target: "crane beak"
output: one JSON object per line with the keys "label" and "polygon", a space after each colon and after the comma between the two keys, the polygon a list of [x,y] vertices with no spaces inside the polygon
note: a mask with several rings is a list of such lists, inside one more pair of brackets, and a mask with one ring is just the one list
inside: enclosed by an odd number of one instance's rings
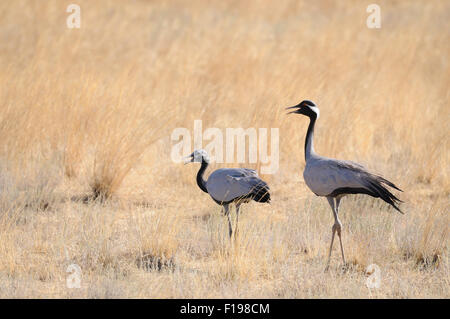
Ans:
{"label": "crane beak", "polygon": [[184,163],[185,165],[189,163],[193,162],[194,157],[193,154],[191,154],[185,157],[183,157],[184,161]]}
{"label": "crane beak", "polygon": [[301,106],[297,105],[295,106],[287,107],[286,110],[295,109],[297,109],[287,113],[288,114],[290,114],[295,113],[300,114],[300,110]]}

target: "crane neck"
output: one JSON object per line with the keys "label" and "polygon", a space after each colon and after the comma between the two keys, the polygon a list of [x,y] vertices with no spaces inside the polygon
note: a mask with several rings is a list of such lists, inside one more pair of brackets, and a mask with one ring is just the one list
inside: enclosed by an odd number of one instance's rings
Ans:
{"label": "crane neck", "polygon": [[197,179],[196,177],[197,183],[198,185],[201,190],[207,193],[208,193],[206,186],[206,182],[203,177],[204,173],[206,169],[209,164],[202,158],[201,166],[197,174]]}
{"label": "crane neck", "polygon": [[315,153],[313,141],[315,124],[316,120],[316,116],[311,116],[310,118],[310,122],[308,128],[305,140],[305,161],[308,161]]}

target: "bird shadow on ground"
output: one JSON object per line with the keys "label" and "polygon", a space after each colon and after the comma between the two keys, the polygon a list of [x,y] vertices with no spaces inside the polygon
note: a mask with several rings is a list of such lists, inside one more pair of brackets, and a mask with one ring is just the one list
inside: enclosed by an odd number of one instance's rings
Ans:
{"label": "bird shadow on ground", "polygon": [[195,221],[200,221],[204,222],[208,221],[212,218],[218,214],[220,214],[216,212],[212,213],[208,212],[203,214],[195,215],[191,216],[191,219]]}
{"label": "bird shadow on ground", "polygon": [[144,201],[133,201],[132,204],[133,205],[137,207],[141,207],[147,209],[167,209],[169,208],[168,205],[160,204],[154,202]]}
{"label": "bird shadow on ground", "polygon": [[98,200],[93,194],[83,194],[81,195],[75,195],[70,197],[70,201],[79,203],[88,204],[92,203]]}
{"label": "bird shadow on ground", "polygon": [[173,272],[175,269],[175,262],[173,257],[167,258],[150,254],[144,254],[142,255],[137,257],[135,261],[136,264],[138,268],[147,271],[157,270],[158,271],[169,270]]}
{"label": "bird shadow on ground", "polygon": [[427,254],[421,253],[407,252],[403,253],[403,259],[406,261],[412,259],[414,262],[415,268],[416,266],[419,270],[423,271],[431,269],[435,269],[440,268],[443,257],[442,252],[438,250],[439,251],[434,251],[433,253]]}
{"label": "bird shadow on ground", "polygon": [[332,272],[339,275],[345,275],[355,273],[367,274],[365,268],[361,265],[355,262],[348,262],[345,264],[333,265],[324,270],[325,273],[329,273]]}
{"label": "bird shadow on ground", "polygon": [[50,201],[35,201],[37,202],[26,203],[23,207],[26,209],[31,209],[39,211],[46,211],[51,210],[52,206]]}

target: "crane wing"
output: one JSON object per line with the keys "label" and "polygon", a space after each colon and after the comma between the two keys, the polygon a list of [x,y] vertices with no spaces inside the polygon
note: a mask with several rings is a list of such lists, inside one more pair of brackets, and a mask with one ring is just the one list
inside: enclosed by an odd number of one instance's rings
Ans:
{"label": "crane wing", "polygon": [[364,168],[358,164],[344,161],[340,161],[324,158],[312,159],[308,161],[303,174],[305,182],[310,189],[317,195],[322,196],[326,196],[333,192],[336,189],[346,187],[358,188],[364,186],[361,182],[361,175],[364,170]]}
{"label": "crane wing", "polygon": [[269,200],[270,196],[263,194],[268,194],[269,188],[267,184],[258,177],[255,170],[247,169],[225,169],[227,168],[214,171],[209,177],[206,186],[209,194],[218,202],[229,202],[239,198],[244,198],[251,197],[256,200],[264,197],[265,201]]}
{"label": "crane wing", "polygon": [[304,173],[304,178],[307,185],[316,195],[323,196],[333,196],[362,193],[375,197],[379,197],[391,205],[396,209],[400,211],[397,206],[397,202],[401,202],[398,198],[389,191],[384,185],[387,185],[401,191],[396,185],[380,176],[371,173],[361,165],[355,162],[338,160],[323,158],[317,158],[307,163]]}

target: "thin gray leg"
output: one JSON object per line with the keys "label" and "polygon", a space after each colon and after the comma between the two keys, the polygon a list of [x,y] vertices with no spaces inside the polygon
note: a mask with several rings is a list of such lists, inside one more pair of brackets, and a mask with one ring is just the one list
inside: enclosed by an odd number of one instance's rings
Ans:
{"label": "thin gray leg", "polygon": [[234,237],[236,238],[238,235],[238,222],[240,210],[240,205],[242,204],[238,203],[236,205],[236,223]]}
{"label": "thin gray leg", "polygon": [[229,208],[229,204],[225,204],[224,207],[226,217],[227,215],[228,220],[229,230],[229,235],[231,239],[232,236],[232,232],[233,234],[231,219]]}
{"label": "thin gray leg", "polygon": [[339,221],[339,227],[338,225],[337,231],[340,243],[342,257],[344,265],[346,265],[346,261],[345,259],[343,246],[341,237],[341,233],[342,225],[337,217],[339,212],[339,207],[341,198],[339,197],[337,197],[336,200],[336,206],[335,208],[336,212],[336,216],[338,223]]}
{"label": "thin gray leg", "polygon": [[339,212],[339,208],[341,199],[341,197],[336,197],[335,199],[336,203],[335,207],[336,209],[337,214]]}
{"label": "thin gray leg", "polygon": [[[332,235],[331,242],[329,250],[328,258],[325,270],[326,271],[328,270],[332,252],[333,245],[334,239],[335,234],[336,230],[335,226],[333,224],[332,231]],[[327,197],[327,199],[331,207],[336,221],[335,206],[335,202],[333,197]]]}
{"label": "thin gray leg", "polygon": [[335,233],[337,232],[339,238],[341,250],[342,258],[345,266],[346,264],[343,247],[342,242],[341,233],[342,229],[342,225],[338,217],[338,211],[340,202],[340,198],[336,198],[336,202],[333,197],[327,197],[327,199],[332,209],[335,220],[335,222],[332,228],[332,238],[331,242],[329,255],[327,265],[325,270],[328,270],[331,254],[334,238]]}

